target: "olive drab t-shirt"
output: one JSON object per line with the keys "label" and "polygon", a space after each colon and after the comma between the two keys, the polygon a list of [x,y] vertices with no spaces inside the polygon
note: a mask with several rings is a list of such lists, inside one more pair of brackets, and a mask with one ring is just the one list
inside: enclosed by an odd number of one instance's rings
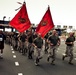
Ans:
{"label": "olive drab t-shirt", "polygon": [[[68,37],[66,40],[66,42],[74,42],[76,40],[72,37]],[[73,44],[67,44],[67,46],[73,46]]]}
{"label": "olive drab t-shirt", "polygon": [[39,38],[37,38],[34,40],[34,44],[39,48],[41,48],[43,44],[43,39]]}
{"label": "olive drab t-shirt", "polygon": [[29,44],[30,43],[33,43],[33,38],[32,34],[31,34],[28,39]]}
{"label": "olive drab t-shirt", "polygon": [[47,39],[55,46],[56,45],[57,45],[59,38],[58,36],[52,35]]}
{"label": "olive drab t-shirt", "polygon": [[21,41],[24,42],[26,41],[27,37],[26,35],[22,35],[20,38]]}

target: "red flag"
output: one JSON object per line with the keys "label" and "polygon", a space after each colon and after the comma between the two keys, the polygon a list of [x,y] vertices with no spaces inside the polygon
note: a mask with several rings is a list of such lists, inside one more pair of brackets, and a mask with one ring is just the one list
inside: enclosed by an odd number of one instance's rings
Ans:
{"label": "red flag", "polygon": [[54,23],[53,23],[51,14],[49,6],[48,9],[44,15],[41,21],[36,29],[37,34],[38,33],[41,33],[42,38],[43,37],[54,27]]}
{"label": "red flag", "polygon": [[29,20],[27,11],[26,7],[25,2],[24,2],[21,8],[17,14],[15,16],[10,22],[10,25],[16,29],[20,32],[23,32],[28,29],[31,25],[30,20]]}

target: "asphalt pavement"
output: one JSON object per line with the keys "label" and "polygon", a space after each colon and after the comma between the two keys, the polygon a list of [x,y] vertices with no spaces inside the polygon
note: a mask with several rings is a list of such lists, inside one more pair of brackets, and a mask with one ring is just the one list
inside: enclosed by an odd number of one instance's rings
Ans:
{"label": "asphalt pavement", "polygon": [[63,53],[64,54],[66,49],[66,45],[65,45],[64,41],[62,41],[60,47],[58,49],[56,55],[57,53],[56,58],[55,65],[51,65],[51,63],[50,65],[51,59],[49,63],[47,61],[47,54],[44,54],[43,59],[40,60],[40,64],[39,66],[35,66],[34,61],[34,57],[33,59],[29,59],[28,60],[27,55],[23,55],[17,51],[16,51],[12,48],[13,47],[7,44],[5,44],[4,52],[3,55],[3,59],[0,59],[0,75],[76,75],[76,43],[75,41],[74,50],[74,59],[73,61],[74,65],[72,65],[68,64],[68,62],[69,58],[66,58],[63,62],[62,57]]}

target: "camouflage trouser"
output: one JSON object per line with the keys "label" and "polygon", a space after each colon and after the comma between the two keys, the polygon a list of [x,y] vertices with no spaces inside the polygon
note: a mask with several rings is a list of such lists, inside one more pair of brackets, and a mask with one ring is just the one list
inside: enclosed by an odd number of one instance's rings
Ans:
{"label": "camouflage trouser", "polygon": [[27,47],[28,43],[25,41],[26,42],[21,42],[21,46],[22,52],[24,55],[27,51]]}
{"label": "camouflage trouser", "polygon": [[40,59],[42,59],[44,54],[44,47],[46,46],[42,46],[42,48],[35,48],[34,46],[34,50],[35,62],[36,63],[38,64]]}
{"label": "camouflage trouser", "polygon": [[66,46],[66,50],[65,55],[66,53],[65,57],[70,57],[69,61],[72,61],[73,59],[73,46]]}
{"label": "camouflage trouser", "polygon": [[49,46],[48,53],[48,57],[53,59],[51,60],[54,61],[55,61],[56,57],[56,51],[58,47],[56,46]]}
{"label": "camouflage trouser", "polygon": [[45,42],[45,53],[47,53],[49,48],[49,46],[47,42]]}
{"label": "camouflage trouser", "polygon": [[43,56],[44,52],[42,48],[36,48],[35,47],[34,52],[35,57],[39,58]]}
{"label": "camouflage trouser", "polygon": [[17,49],[20,53],[21,51],[21,41],[18,40],[18,45]]}
{"label": "camouflage trouser", "polygon": [[33,55],[34,48],[32,44],[33,43],[28,43],[28,58],[32,58],[32,53]]}

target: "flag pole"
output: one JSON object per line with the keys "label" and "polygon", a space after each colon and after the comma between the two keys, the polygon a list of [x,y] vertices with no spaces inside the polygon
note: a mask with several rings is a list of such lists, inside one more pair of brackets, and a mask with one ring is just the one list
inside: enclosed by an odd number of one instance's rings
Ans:
{"label": "flag pole", "polygon": [[48,7],[50,8],[49,4]]}
{"label": "flag pole", "polygon": [[25,4],[26,3],[25,0],[24,1],[23,3]]}
{"label": "flag pole", "polygon": [[48,4],[48,9],[50,9],[50,6]]}

